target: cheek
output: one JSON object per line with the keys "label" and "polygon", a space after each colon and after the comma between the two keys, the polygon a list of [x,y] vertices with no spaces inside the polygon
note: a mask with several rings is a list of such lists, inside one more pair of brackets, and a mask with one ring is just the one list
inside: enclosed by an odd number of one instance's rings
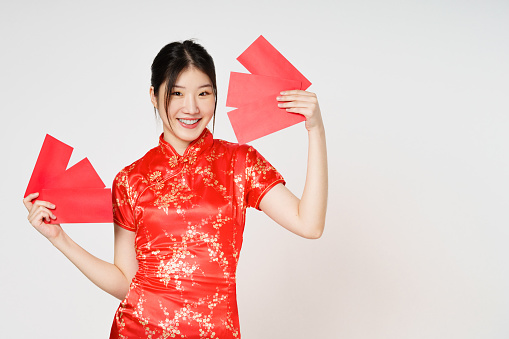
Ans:
{"label": "cheek", "polygon": [[[171,117],[177,114],[180,109],[182,108],[182,103],[177,100],[173,99],[175,100],[171,100],[168,106],[167,114]],[[162,104],[163,106],[163,111],[164,109],[164,103]]]}
{"label": "cheek", "polygon": [[215,106],[215,101],[213,98],[211,101],[207,103],[206,107],[206,111],[207,115],[213,116],[212,115],[214,114]]}

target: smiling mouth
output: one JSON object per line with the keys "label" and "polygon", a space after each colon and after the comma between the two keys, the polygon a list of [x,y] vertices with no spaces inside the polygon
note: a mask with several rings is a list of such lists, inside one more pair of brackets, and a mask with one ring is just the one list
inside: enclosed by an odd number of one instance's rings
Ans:
{"label": "smiling mouth", "polygon": [[179,119],[181,118],[177,119],[179,121],[184,124],[188,125],[192,125],[198,122],[201,119],[191,119],[193,120],[187,119]]}

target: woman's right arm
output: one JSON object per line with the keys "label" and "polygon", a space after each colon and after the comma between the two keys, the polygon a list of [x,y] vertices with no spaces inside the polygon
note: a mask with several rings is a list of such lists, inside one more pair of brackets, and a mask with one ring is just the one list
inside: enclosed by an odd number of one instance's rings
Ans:
{"label": "woman's right arm", "polygon": [[60,225],[44,223],[56,218],[51,211],[56,207],[49,202],[36,200],[33,204],[32,201],[38,197],[38,192],[27,196],[23,201],[25,206],[29,212],[28,219],[34,228],[42,234],[58,249],[90,280],[101,289],[121,300],[124,299],[127,293],[132,279],[138,269],[138,263],[136,259],[135,246],[135,232],[129,231],[115,224],[115,230],[114,263],[112,264],[96,257],[85,250],[72,240],[63,230]]}

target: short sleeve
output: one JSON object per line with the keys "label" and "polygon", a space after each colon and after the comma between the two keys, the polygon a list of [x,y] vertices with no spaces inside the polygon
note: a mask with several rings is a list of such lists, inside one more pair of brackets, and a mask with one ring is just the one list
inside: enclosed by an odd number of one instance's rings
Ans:
{"label": "short sleeve", "polygon": [[136,231],[136,228],[134,220],[133,205],[133,191],[129,184],[127,171],[124,169],[118,173],[113,182],[112,187],[112,194],[113,216],[114,223],[130,231]]}
{"label": "short sleeve", "polygon": [[246,166],[245,170],[246,178],[246,202],[248,207],[253,207],[260,210],[259,205],[263,197],[271,188],[280,183],[285,184],[284,177],[257,151],[253,147],[249,147],[246,156]]}

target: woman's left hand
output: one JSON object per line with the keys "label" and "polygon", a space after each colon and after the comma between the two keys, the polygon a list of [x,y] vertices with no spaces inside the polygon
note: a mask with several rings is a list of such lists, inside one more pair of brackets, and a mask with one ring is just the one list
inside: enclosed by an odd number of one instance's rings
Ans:
{"label": "woman's left hand", "polygon": [[327,204],[328,186],[327,156],[325,132],[317,97],[314,93],[301,90],[291,90],[282,92],[278,98],[279,106],[292,113],[301,114],[306,118],[306,127],[308,131],[308,162],[304,189],[300,199],[294,195],[281,183],[276,185],[266,193],[260,202],[259,206],[262,211],[279,224],[298,235],[308,238],[319,238],[324,230]]}
{"label": "woman's left hand", "polygon": [[281,92],[277,99],[279,102],[278,106],[286,109],[287,112],[295,113],[304,115],[306,117],[306,121],[305,125],[307,130],[310,131],[317,128],[323,128],[323,123],[316,93],[300,90],[289,90]]}

